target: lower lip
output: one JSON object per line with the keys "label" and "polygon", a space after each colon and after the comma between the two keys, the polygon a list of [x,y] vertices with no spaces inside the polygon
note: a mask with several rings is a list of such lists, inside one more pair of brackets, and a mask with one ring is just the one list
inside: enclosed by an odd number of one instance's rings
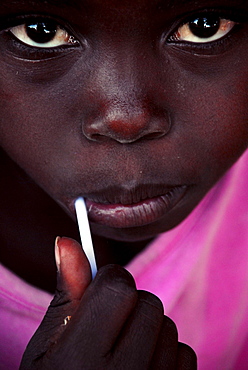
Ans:
{"label": "lower lip", "polygon": [[171,189],[170,191],[163,195],[144,200],[138,203],[128,205],[118,204],[107,204],[97,203],[86,199],[86,204],[90,221],[113,228],[126,228],[143,226],[157,221],[172,209],[182,198],[185,194],[188,186],[179,186]]}

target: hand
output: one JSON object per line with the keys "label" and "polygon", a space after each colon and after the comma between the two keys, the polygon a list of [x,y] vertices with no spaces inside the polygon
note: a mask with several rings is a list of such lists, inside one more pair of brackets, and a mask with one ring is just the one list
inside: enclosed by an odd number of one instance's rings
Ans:
{"label": "hand", "polygon": [[[109,265],[100,269],[95,279],[91,283],[91,274],[88,262],[79,244],[73,240],[61,237],[58,241],[59,269],[57,291],[40,326],[28,345],[23,357],[20,370],[43,369],[47,370],[112,369],[124,370],[141,369],[196,369],[196,357],[194,351],[189,347],[178,342],[176,325],[168,318],[163,315],[163,306],[159,299],[150,293],[143,291],[137,291],[132,276],[122,267],[115,265]],[[65,325],[64,320],[68,316],[72,317]]]}

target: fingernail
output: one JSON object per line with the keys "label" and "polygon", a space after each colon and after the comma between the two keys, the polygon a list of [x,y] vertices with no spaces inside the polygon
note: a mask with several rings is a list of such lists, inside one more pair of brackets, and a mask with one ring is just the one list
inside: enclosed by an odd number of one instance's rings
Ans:
{"label": "fingernail", "polygon": [[59,248],[58,243],[60,239],[59,235],[57,238],[56,236],[55,245],[55,259],[58,273],[60,270],[60,252]]}

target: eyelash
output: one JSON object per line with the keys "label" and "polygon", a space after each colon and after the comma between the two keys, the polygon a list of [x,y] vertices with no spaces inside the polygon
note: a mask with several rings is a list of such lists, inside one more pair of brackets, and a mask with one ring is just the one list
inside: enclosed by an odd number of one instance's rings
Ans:
{"label": "eyelash", "polygon": [[[202,44],[216,41],[229,34],[233,28],[238,24],[228,19],[220,18],[219,17],[215,19],[212,26],[211,25],[207,26],[207,24],[210,24],[210,18],[206,17],[197,17],[192,21],[187,22],[180,26],[174,34],[170,36],[169,41],[173,42],[185,42]],[[202,36],[200,34],[202,31]],[[198,31],[199,35],[197,35]]]}
{"label": "eyelash", "polygon": [[[64,45],[76,45],[77,42],[73,36],[68,33],[65,29],[55,23],[49,22],[45,20],[38,20],[40,21],[35,21],[22,24],[11,28],[9,32],[13,34],[18,40],[31,47],[44,48],[53,48]],[[35,37],[41,38],[43,36],[43,40],[39,42],[35,41]],[[39,35],[43,30],[44,35]],[[33,40],[32,37],[32,32],[33,34]]]}
{"label": "eyelash", "polygon": [[[224,42],[228,40],[235,30],[242,26],[242,24],[247,23],[247,15],[243,12],[238,12],[238,13],[233,10],[223,11],[215,9],[208,9],[193,14],[188,16],[176,25],[173,30],[170,34],[166,36],[166,43],[175,45],[179,47],[191,48],[197,50],[202,50],[211,48],[212,50],[219,45],[223,45]],[[190,30],[190,24],[197,24],[193,22],[198,20],[202,23],[204,19],[209,21],[209,20],[213,19],[219,22],[217,31],[212,36],[208,37],[199,37],[197,40],[195,37],[192,30]],[[181,39],[182,33],[185,33],[187,37],[188,31],[192,33],[193,40],[185,40]],[[215,37],[217,33],[221,30],[222,26],[224,33],[219,37]],[[227,29],[225,30],[225,26]]]}
{"label": "eyelash", "polygon": [[[64,27],[62,22],[56,20],[48,16],[40,16],[35,15],[33,16],[23,16],[12,19],[5,20],[5,21],[1,26],[2,31],[0,30],[14,46],[18,48],[20,52],[29,52],[31,59],[33,53],[37,57],[49,54],[54,54],[58,53],[62,50],[74,48],[83,45],[73,34],[67,26]],[[28,32],[39,34],[39,30],[47,31],[48,42],[35,42],[28,36]],[[51,38],[49,41],[49,34],[50,33]],[[56,43],[56,38],[58,39],[57,44]]]}

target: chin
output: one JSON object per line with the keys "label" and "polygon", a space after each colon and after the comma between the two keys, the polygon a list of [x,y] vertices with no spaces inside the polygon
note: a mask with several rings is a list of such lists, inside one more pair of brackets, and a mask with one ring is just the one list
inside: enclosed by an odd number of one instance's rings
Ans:
{"label": "chin", "polygon": [[147,230],[150,228],[146,228],[146,232],[144,232],[144,227],[124,228],[126,229],[114,228],[106,227],[105,225],[101,225],[92,223],[91,226],[91,230],[93,234],[103,238],[108,239],[114,240],[122,242],[136,242],[148,240],[153,238],[160,234],[152,230]]}
{"label": "chin", "polygon": [[164,227],[169,225],[164,223],[162,228],[160,224],[159,225],[155,224],[156,225],[150,224],[139,227],[121,228],[111,228],[104,225],[94,224],[96,223],[91,223],[91,229],[93,234],[104,238],[118,241],[123,242],[137,242],[154,239],[156,237],[160,234],[168,231],[176,225],[169,227]]}

